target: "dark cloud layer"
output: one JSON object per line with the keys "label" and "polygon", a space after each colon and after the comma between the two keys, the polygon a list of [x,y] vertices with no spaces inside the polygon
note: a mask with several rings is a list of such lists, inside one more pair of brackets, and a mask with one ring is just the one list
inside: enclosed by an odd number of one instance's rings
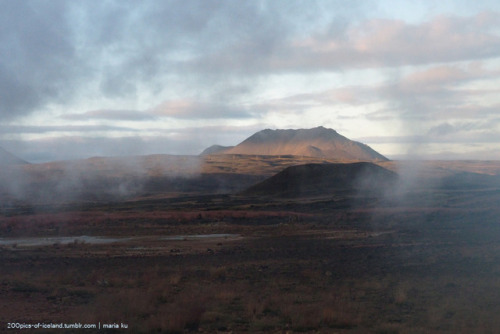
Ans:
{"label": "dark cloud layer", "polygon": [[0,115],[1,119],[10,119],[33,112],[36,108],[55,101],[62,101],[72,96],[72,89],[75,83],[85,77],[84,65],[79,60],[71,34],[71,28],[66,17],[68,1],[2,1],[2,9],[0,13]]}
{"label": "dark cloud layer", "polygon": [[[173,0],[169,1],[40,1],[3,1],[0,16],[0,120],[11,120],[44,108],[48,104],[67,104],[79,96],[84,96],[90,90],[110,99],[138,94],[139,86],[153,93],[171,86],[173,90],[189,89],[200,94],[213,89],[219,92],[235,86],[252,86],[238,75],[242,72],[272,70],[272,58],[286,56],[287,45],[300,30],[317,14],[322,2],[308,2],[307,7],[300,3],[285,1],[206,1],[202,0],[184,1]],[[339,14],[357,7],[354,1],[348,7],[338,1],[329,3]]]}
{"label": "dark cloud layer", "polygon": [[[498,29],[499,15],[494,12],[486,12],[469,17],[434,17],[421,24],[410,24],[399,20],[379,19],[359,20],[369,8],[356,2],[328,1],[308,1],[306,5],[299,1],[112,1],[3,1],[0,16],[0,118],[6,120],[31,113],[49,104],[68,104],[75,96],[97,88],[94,93],[111,99],[138,94],[139,87],[154,93],[172,85],[172,90],[187,89],[204,95],[213,90],[222,91],[235,85],[251,86],[258,83],[257,77],[274,73],[312,71],[337,71],[355,67],[375,67],[479,59],[495,57],[500,53],[500,37],[494,32]],[[326,21],[319,25],[319,17]]]}

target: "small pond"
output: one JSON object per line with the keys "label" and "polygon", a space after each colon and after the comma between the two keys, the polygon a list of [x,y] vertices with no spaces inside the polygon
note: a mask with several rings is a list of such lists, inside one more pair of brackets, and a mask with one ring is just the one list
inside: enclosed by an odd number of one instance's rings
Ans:
{"label": "small pond", "polygon": [[70,236],[68,237],[40,237],[18,238],[0,238],[0,246],[17,246],[26,247],[45,246],[57,244],[84,243],[87,244],[104,244],[130,240],[132,238],[114,238],[106,237],[84,236]]}
{"label": "small pond", "polygon": [[176,241],[181,240],[190,240],[205,239],[209,239],[214,238],[212,239],[227,238],[233,238],[241,236],[238,234],[199,234],[197,235],[178,235],[162,237],[161,240],[172,240]]}
{"label": "small pond", "polygon": [[[105,244],[143,239],[145,237],[130,237],[118,238],[98,236],[65,236],[63,237],[37,237],[15,238],[0,238],[0,246],[31,247],[44,246],[48,246],[57,244],[62,245],[74,243],[87,244]],[[189,240],[199,240],[227,238],[235,238],[241,236],[238,234],[199,234],[195,235],[176,235],[161,237],[155,237],[156,240],[176,241]]]}

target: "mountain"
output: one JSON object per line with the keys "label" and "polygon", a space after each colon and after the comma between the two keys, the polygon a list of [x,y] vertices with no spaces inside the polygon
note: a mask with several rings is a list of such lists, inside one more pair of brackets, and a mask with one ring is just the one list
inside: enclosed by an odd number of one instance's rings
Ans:
{"label": "mountain", "polygon": [[317,127],[310,129],[299,129],[275,130],[267,129],[256,133],[234,147],[217,151],[216,154],[270,155],[287,155],[317,157],[324,158],[335,159],[339,161],[387,161],[388,159],[366,145],[349,139],[337,133],[335,130],[322,127]]}
{"label": "mountain", "polygon": [[234,147],[235,146],[226,146],[216,145],[212,145],[203,151],[200,155],[201,156],[213,154],[222,153]]}
{"label": "mountain", "polygon": [[27,162],[21,159],[9,152],[0,147],[0,165],[12,165],[27,164]]}
{"label": "mountain", "polygon": [[311,164],[292,166],[285,169],[281,172],[249,188],[240,194],[245,195],[254,196],[297,197],[303,197],[331,195],[339,191],[353,191],[351,190],[374,192],[376,193],[385,190],[396,182],[398,178],[397,174],[375,164],[367,162],[356,162],[358,163]]}

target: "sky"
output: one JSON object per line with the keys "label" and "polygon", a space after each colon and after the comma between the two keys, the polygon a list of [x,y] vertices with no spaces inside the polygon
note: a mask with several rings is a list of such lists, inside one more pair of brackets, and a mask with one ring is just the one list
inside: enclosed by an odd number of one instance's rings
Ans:
{"label": "sky", "polygon": [[362,142],[391,159],[500,159],[500,1],[367,0],[363,1],[223,0],[44,0],[0,1],[0,146],[26,160],[35,163],[103,156],[158,154],[198,154],[212,144],[235,145],[261,129],[295,129],[322,126],[333,129],[351,139]]}

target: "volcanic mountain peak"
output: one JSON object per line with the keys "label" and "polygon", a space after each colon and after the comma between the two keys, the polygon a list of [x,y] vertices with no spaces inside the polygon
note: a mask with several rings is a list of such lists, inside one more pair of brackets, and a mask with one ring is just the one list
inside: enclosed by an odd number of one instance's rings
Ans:
{"label": "volcanic mountain peak", "polygon": [[274,155],[289,155],[318,157],[334,159],[341,161],[386,161],[387,159],[366,145],[358,142],[352,141],[333,130],[321,126],[310,129],[296,129],[276,130],[266,129],[256,133],[234,147],[218,151],[214,154]]}
{"label": "volcanic mountain peak", "polygon": [[316,128],[308,129],[276,129],[278,130],[267,129],[260,131],[256,133],[241,143],[263,143],[277,141],[296,141],[307,140],[330,139],[337,139],[341,138],[345,139],[345,137],[340,136],[335,130],[331,129],[327,129],[321,126]]}

